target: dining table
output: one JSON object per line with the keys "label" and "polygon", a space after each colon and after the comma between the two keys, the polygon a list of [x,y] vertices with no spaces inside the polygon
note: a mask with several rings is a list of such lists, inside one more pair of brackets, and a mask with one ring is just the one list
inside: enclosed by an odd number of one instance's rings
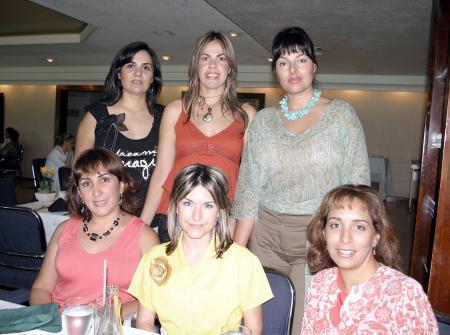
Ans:
{"label": "dining table", "polygon": [[17,206],[22,207],[30,208],[36,211],[42,219],[45,231],[45,235],[47,243],[48,243],[58,225],[62,222],[69,219],[69,212],[65,211],[59,212],[49,212],[48,208],[53,202],[46,202],[34,201],[36,202],[25,203]]}
{"label": "dining table", "polygon": [[[159,335],[159,334],[142,330],[132,327],[128,325],[123,325],[122,330],[123,328],[123,335]],[[17,334],[21,335],[22,334],[26,334],[47,335],[57,335],[62,334],[64,335],[68,333],[63,330],[55,333],[44,331],[37,329],[33,330],[19,333],[8,333],[8,335]],[[14,309],[21,308],[25,307],[25,306],[9,302],[8,301],[0,300],[0,314],[2,309]],[[94,335],[92,330],[88,335]]]}

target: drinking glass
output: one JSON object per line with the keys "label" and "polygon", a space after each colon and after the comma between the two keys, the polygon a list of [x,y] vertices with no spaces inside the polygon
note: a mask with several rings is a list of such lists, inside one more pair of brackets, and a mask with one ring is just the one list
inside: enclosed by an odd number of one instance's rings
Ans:
{"label": "drinking glass", "polygon": [[83,298],[79,297],[67,298],[64,304],[64,309],[62,315],[62,327],[64,335],[87,335],[92,327],[93,323],[93,319],[94,311],[93,305],[86,302]]}
{"label": "drinking glass", "polygon": [[250,329],[244,326],[240,325],[226,325],[228,326],[224,326],[221,331],[221,335],[251,335],[252,333]]}

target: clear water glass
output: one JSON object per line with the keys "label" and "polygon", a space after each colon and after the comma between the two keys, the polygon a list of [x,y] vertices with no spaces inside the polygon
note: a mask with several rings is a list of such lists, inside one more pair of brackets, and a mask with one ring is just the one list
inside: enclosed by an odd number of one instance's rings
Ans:
{"label": "clear water glass", "polygon": [[221,335],[251,335],[252,333],[250,329],[244,326],[240,325],[226,325],[228,326],[224,326],[221,331]]}
{"label": "clear water glass", "polygon": [[87,303],[80,297],[66,299],[64,305],[64,309],[62,315],[62,327],[64,335],[87,335],[93,327],[93,323],[94,309],[92,304]]}

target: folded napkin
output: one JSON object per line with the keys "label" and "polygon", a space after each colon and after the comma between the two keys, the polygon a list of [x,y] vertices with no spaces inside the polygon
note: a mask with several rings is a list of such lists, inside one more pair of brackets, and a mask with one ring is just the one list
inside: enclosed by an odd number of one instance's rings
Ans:
{"label": "folded napkin", "polygon": [[6,309],[0,310],[0,334],[23,332],[38,329],[49,332],[60,332],[62,328],[61,323],[61,318],[59,312],[59,305],[55,303],[47,304],[35,305],[27,307],[11,309]]}
{"label": "folded napkin", "polygon": [[66,201],[62,198],[58,198],[48,207],[48,211],[51,212],[59,212],[68,211],[68,206]]}

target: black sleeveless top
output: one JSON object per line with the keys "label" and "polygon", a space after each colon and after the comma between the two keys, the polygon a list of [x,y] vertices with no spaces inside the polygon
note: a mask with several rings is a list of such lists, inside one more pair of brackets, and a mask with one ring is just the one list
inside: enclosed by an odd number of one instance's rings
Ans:
{"label": "black sleeveless top", "polygon": [[138,182],[139,188],[135,196],[141,203],[141,207],[135,214],[140,215],[144,203],[152,173],[156,164],[159,132],[162,115],[162,108],[158,106],[154,108],[154,120],[152,128],[148,135],[141,139],[131,139],[123,135],[121,131],[126,130],[125,114],[109,114],[106,105],[102,103],[96,103],[85,108],[90,112],[97,121],[95,132],[95,148],[103,147],[113,151],[122,161],[129,175]]}

